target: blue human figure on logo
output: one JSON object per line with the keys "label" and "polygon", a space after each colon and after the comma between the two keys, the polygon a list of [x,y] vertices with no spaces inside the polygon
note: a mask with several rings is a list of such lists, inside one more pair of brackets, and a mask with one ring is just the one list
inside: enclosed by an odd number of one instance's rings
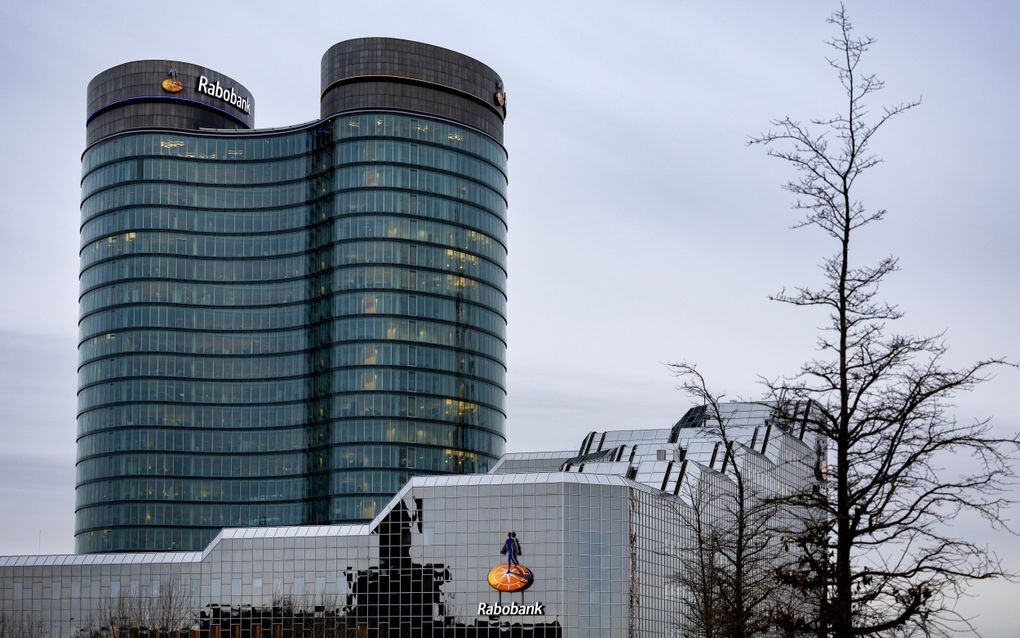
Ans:
{"label": "blue human figure on logo", "polygon": [[517,540],[515,532],[509,531],[500,552],[507,555],[507,573],[514,572],[514,566],[519,568],[519,564],[517,557],[521,552],[520,544]]}

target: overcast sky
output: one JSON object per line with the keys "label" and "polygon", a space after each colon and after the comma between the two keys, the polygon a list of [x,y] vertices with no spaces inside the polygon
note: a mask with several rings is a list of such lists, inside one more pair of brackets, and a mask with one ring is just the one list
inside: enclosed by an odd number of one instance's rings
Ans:
{"label": "overcast sky", "polygon": [[[590,429],[670,426],[689,406],[664,363],[679,360],[698,362],[715,387],[733,397],[758,397],[756,378],[792,372],[812,351],[822,316],[767,301],[779,288],[818,281],[820,256],[831,251],[815,233],[789,230],[796,217],[780,184],[792,176],[787,168],[744,142],[778,116],[819,117],[833,114],[842,104],[838,86],[824,59],[831,2],[350,2],[315,3],[245,2],[7,2],[0,5],[0,125],[6,152],[0,154],[0,300],[0,552],[73,552],[73,515],[80,154],[84,147],[85,87],[91,77],[110,66],[133,59],[168,58],[191,61],[228,74],[253,92],[258,127],[284,126],[318,118],[319,58],[336,41],[363,36],[391,36],[424,41],[472,55],[501,73],[509,99],[505,142],[510,155],[509,450],[573,449]],[[892,103],[923,97],[923,105],[884,130],[874,149],[886,160],[860,187],[866,205],[889,209],[889,218],[862,237],[861,258],[896,253],[902,266],[883,291],[908,314],[899,329],[925,334],[945,331],[955,364],[995,354],[1019,359],[1020,203],[1014,192],[1020,134],[1017,122],[1020,3],[1006,2],[848,2],[857,29],[879,40],[863,64],[889,84],[881,100]],[[1009,369],[957,402],[961,418],[992,416],[1003,433],[1018,430],[1020,374]],[[983,585],[964,606],[987,636],[1015,636],[1020,623],[1020,585]],[[968,533],[980,534],[1020,571],[1018,537],[987,533],[979,523],[962,522]]]}

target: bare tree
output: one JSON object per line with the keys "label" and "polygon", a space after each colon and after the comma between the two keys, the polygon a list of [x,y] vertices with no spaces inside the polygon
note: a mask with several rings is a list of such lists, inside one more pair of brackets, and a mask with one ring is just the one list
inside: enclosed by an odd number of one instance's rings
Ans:
{"label": "bare tree", "polygon": [[817,608],[810,613],[790,607],[781,619],[786,629],[845,638],[864,635],[938,635],[958,632],[966,620],[953,613],[953,604],[969,582],[1006,575],[997,557],[983,546],[956,535],[944,523],[966,512],[978,514],[994,526],[1003,526],[1003,508],[1009,503],[1004,489],[1014,478],[1013,466],[1018,448],[1018,436],[997,437],[987,420],[961,423],[949,413],[952,396],[982,383],[994,368],[1010,364],[1000,358],[982,359],[960,369],[946,366],[943,335],[924,337],[888,333],[887,325],[902,317],[900,309],[879,299],[879,285],[897,269],[897,259],[890,256],[868,265],[860,262],[855,241],[864,229],[884,218],[886,210],[866,208],[856,194],[861,177],[881,162],[871,149],[876,134],[890,121],[920,104],[911,101],[871,112],[866,102],[884,86],[882,80],[861,70],[861,60],[875,40],[856,36],[842,6],[829,20],[837,34],[828,42],[834,53],[829,61],[844,90],[845,106],[836,116],[803,123],[788,117],[772,122],[773,129],[750,140],[793,167],[798,177],[783,187],[797,197],[793,207],[804,215],[797,227],[814,228],[834,244],[835,253],[822,261],[824,281],[818,288],[802,287],[773,296],[783,303],[822,310],[829,314],[818,343],[819,354],[791,377],[767,382],[769,398],[782,406],[807,399],[819,408],[810,426],[829,443],[831,466],[825,489],[798,494],[794,503],[813,513],[803,530],[785,539],[803,550],[782,570],[786,581],[801,588]]}
{"label": "bare tree", "polygon": [[166,583],[162,585],[156,595],[147,601],[146,609],[147,623],[150,628],[156,628],[163,631],[173,631],[181,629],[193,616],[192,603],[190,593],[182,581],[176,575],[171,575]]}
{"label": "bare tree", "polygon": [[684,537],[675,550],[681,561],[682,567],[672,578],[674,584],[678,586],[682,597],[680,623],[685,635],[694,638],[716,638],[721,636],[722,608],[719,600],[720,578],[720,565],[716,555],[717,539],[721,531],[721,524],[717,517],[712,516],[712,493],[700,484],[694,486],[688,481],[680,502],[670,501],[677,515],[684,524]]}
{"label": "bare tree", "polygon": [[0,638],[42,638],[48,634],[44,623],[36,616],[26,613],[21,614],[11,613],[0,610]]}
{"label": "bare tree", "polygon": [[107,631],[113,636],[128,632],[133,628],[137,628],[143,625],[145,620],[145,611],[142,601],[139,597],[129,595],[122,590],[119,594],[104,601],[99,610],[99,631]]}
{"label": "bare tree", "polygon": [[98,613],[97,625],[84,628],[85,635],[126,635],[143,627],[170,635],[186,626],[193,617],[190,594],[181,580],[175,576],[171,577],[149,596],[127,594],[122,591],[118,596],[110,598],[102,604]]}
{"label": "bare tree", "polygon": [[775,530],[790,528],[779,508],[792,486],[764,479],[770,473],[779,479],[784,461],[768,461],[739,440],[720,406],[722,396],[710,392],[702,375],[693,364],[675,363],[670,366],[682,380],[681,389],[703,404],[702,429],[713,434],[723,449],[722,463],[718,472],[704,470],[696,479],[686,481],[681,514],[690,535],[684,550],[684,568],[676,578],[685,594],[685,618],[688,634],[709,637],[743,638],[766,633],[773,627],[776,605],[788,603],[775,576],[783,548]]}

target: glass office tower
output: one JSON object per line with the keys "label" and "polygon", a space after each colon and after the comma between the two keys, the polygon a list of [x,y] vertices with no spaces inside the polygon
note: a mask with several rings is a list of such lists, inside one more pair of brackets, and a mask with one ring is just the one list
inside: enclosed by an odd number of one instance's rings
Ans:
{"label": "glass office tower", "polygon": [[203,67],[176,61],[134,61],[103,72],[88,85],[88,147],[83,155],[76,545],[78,553],[204,548],[221,527],[312,524],[369,520],[412,475],[485,472],[503,453],[505,409],[506,154],[501,143],[505,103],[501,80],[490,68],[459,53],[408,41],[369,37],[335,44],[322,59],[321,120],[285,129],[254,130],[254,98],[239,82]]}

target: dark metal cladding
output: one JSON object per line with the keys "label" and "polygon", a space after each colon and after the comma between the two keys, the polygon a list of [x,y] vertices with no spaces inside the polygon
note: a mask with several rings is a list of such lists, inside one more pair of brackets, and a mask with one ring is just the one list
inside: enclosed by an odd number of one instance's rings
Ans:
{"label": "dark metal cladding", "polygon": [[[168,60],[141,60],[121,64],[106,70],[94,77],[87,87],[87,144],[91,145],[107,136],[133,129],[167,129],[196,130],[200,128],[249,129],[254,126],[254,100],[250,92],[237,81],[225,75],[201,66],[185,62]],[[233,91],[237,102],[246,101],[242,106],[232,104],[226,99],[197,90],[203,75],[207,80],[207,84],[215,88],[217,82],[224,92]],[[179,90],[173,92],[163,87],[163,81],[170,79],[171,69],[179,83]]]}
{"label": "dark metal cladding", "polygon": [[506,114],[502,80],[491,68],[473,58],[441,47],[394,38],[360,38],[334,44],[323,56],[321,66],[321,116],[325,118],[336,113],[361,109],[391,109],[431,115],[467,125],[486,133],[501,143],[503,139],[503,124]]}

